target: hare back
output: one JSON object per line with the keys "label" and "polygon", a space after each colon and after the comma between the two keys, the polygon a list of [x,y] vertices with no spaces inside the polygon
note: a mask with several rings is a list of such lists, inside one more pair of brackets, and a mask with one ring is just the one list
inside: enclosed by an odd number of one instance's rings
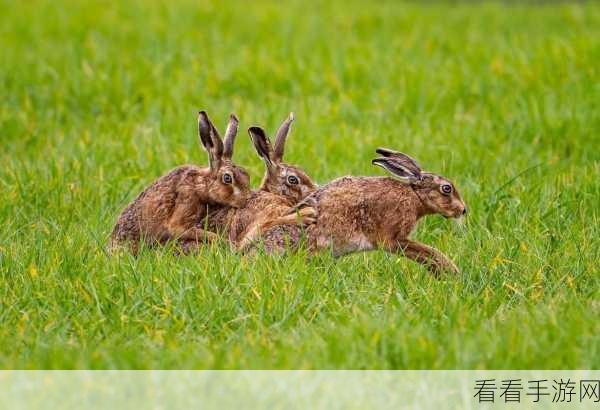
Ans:
{"label": "hare back", "polygon": [[141,192],[125,209],[120,215],[111,235],[111,242],[139,241],[142,235],[151,237],[153,239],[159,239],[165,230],[165,226],[172,214],[177,203],[182,200],[189,201],[189,206],[186,210],[184,218],[192,226],[199,218],[203,218],[206,211],[202,206],[202,193],[205,189],[202,180],[211,173],[208,168],[202,168],[192,165],[184,165],[176,168],[159,178]]}
{"label": "hare back", "polygon": [[371,249],[383,243],[393,242],[399,237],[407,237],[413,229],[417,219],[418,198],[410,186],[392,178],[386,177],[345,177],[334,181],[324,187],[318,198],[316,209],[318,214],[316,226],[316,244],[319,248],[329,246],[333,246],[335,253],[343,253]]}
{"label": "hare back", "polygon": [[[306,229],[309,249],[332,248],[335,255],[339,255],[351,252],[369,250],[408,236],[414,227],[418,218],[418,198],[411,187],[390,177],[341,177],[323,186],[300,203],[297,207],[313,206],[318,214],[316,223]],[[288,244],[296,236],[293,227],[277,226],[266,232],[263,238],[267,250],[276,249],[284,243]]]}

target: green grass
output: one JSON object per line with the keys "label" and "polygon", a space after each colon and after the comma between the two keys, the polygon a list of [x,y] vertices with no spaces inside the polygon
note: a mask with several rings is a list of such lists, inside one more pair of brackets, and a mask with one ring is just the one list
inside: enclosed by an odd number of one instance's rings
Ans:
{"label": "green grass", "polygon": [[[447,5],[386,2],[252,3],[145,2],[0,1],[0,161],[0,368],[600,368],[600,219],[600,7],[593,3]],[[292,109],[298,118],[288,144],[287,159],[304,167],[320,184],[342,175],[383,175],[369,163],[377,146],[386,146],[412,154],[428,169],[453,179],[471,210],[466,231],[441,218],[432,216],[420,224],[414,236],[453,257],[463,273],[436,281],[423,268],[397,256],[376,252],[336,260],[327,255],[246,258],[230,252],[222,242],[196,256],[176,258],[167,251],[146,251],[139,257],[108,258],[102,249],[118,213],[146,184],[175,166],[186,162],[207,163],[195,133],[196,111],[204,107],[222,128],[230,111],[240,115],[242,129],[260,123],[272,132]],[[264,170],[244,130],[237,141],[236,162],[246,166],[256,187]]]}

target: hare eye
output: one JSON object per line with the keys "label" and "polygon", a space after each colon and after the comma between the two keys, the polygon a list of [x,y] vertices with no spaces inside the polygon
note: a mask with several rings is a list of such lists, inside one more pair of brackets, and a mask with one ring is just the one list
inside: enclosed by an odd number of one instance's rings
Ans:
{"label": "hare eye", "polygon": [[231,184],[233,182],[233,178],[232,177],[229,173],[225,173],[224,175],[223,173],[222,179],[223,183],[227,184]]}
{"label": "hare eye", "polygon": [[441,189],[442,193],[448,195],[452,193],[452,186],[448,184],[443,184],[442,186],[441,184]]}
{"label": "hare eye", "polygon": [[298,178],[296,176],[292,175],[291,175],[287,177],[287,179],[288,183],[292,185],[297,185],[299,182]]}

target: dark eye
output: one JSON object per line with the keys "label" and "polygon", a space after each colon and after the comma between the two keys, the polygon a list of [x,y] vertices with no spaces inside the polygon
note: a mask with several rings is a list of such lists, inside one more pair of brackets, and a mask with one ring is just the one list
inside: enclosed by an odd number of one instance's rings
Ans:
{"label": "dark eye", "polygon": [[452,186],[448,184],[445,184],[441,185],[441,192],[444,194],[448,195],[452,193]]}
{"label": "dark eye", "polygon": [[297,185],[299,182],[298,178],[296,176],[292,175],[291,175],[287,177],[287,179],[288,183],[292,185]]}
{"label": "dark eye", "polygon": [[227,173],[225,173],[224,175],[223,173],[222,179],[223,183],[227,184],[231,184],[233,181],[233,179],[231,175]]}

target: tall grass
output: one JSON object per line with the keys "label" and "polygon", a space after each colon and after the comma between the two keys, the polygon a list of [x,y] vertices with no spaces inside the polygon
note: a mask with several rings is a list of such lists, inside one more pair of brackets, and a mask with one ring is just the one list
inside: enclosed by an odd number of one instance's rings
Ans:
{"label": "tall grass", "polygon": [[[0,367],[11,368],[597,368],[600,364],[599,210],[600,192],[600,7],[593,3],[527,5],[492,3],[469,5],[343,2],[213,2],[4,1],[0,2],[0,141]],[[168,250],[146,251],[139,257],[107,257],[102,248],[118,213],[145,185],[178,164],[207,162],[195,135],[195,112],[204,107],[221,127],[230,111],[239,114],[243,128],[260,123],[272,132],[292,109],[298,118],[288,142],[287,161],[303,166],[320,184],[345,174],[376,175],[383,172],[369,165],[377,145],[409,152],[427,168],[453,179],[471,210],[465,231],[440,218],[432,217],[422,222],[414,236],[453,257],[463,273],[435,280],[421,267],[395,255],[377,252],[336,259],[327,254],[246,257],[230,252],[225,243],[215,244],[193,257],[174,257]],[[247,168],[256,187],[264,170],[243,130],[237,142],[235,160]]]}

